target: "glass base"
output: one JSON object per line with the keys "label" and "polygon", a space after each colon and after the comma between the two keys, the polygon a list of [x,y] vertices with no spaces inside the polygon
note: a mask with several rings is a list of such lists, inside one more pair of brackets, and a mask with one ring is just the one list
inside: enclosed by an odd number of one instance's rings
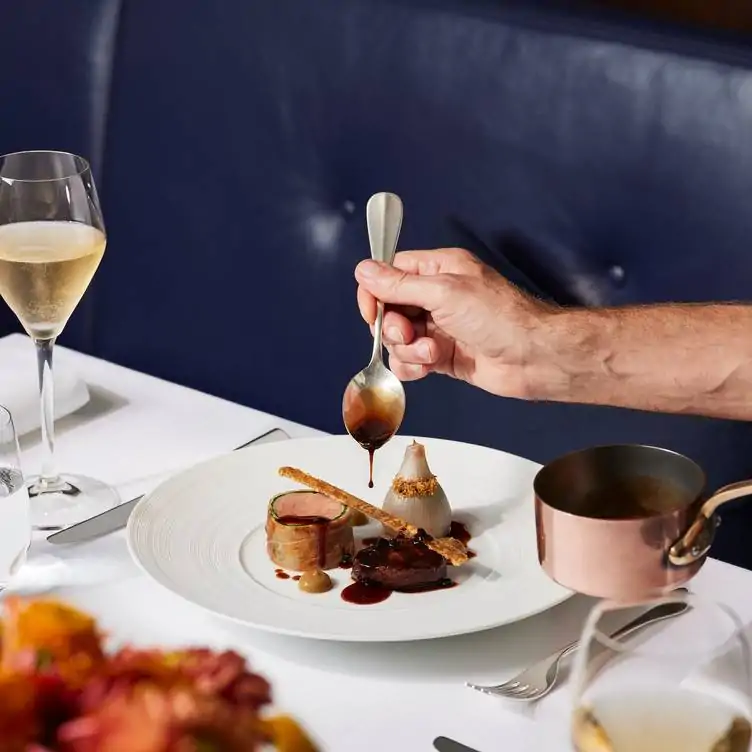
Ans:
{"label": "glass base", "polygon": [[38,477],[33,477],[28,480],[31,525],[34,530],[49,532],[60,530],[99,514],[116,506],[121,502],[118,492],[113,488],[98,480],[80,475],[60,474],[54,483],[44,482]]}

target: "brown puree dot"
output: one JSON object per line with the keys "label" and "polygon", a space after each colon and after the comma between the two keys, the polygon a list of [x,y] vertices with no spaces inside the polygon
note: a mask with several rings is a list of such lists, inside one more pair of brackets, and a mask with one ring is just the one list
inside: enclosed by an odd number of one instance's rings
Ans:
{"label": "brown puree dot", "polygon": [[332,589],[333,585],[332,581],[328,574],[320,569],[315,569],[304,572],[300,577],[298,584],[299,589],[305,592],[313,594],[318,594],[326,592]]}

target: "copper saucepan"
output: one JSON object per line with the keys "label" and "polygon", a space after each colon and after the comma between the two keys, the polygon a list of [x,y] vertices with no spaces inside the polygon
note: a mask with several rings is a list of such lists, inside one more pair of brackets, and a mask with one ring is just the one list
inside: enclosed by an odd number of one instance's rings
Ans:
{"label": "copper saucepan", "polygon": [[752,493],[752,480],[726,485],[704,501],[705,474],[699,466],[687,457],[669,450],[644,445],[616,445],[591,448],[560,457],[542,468],[534,480],[538,556],[541,566],[550,577],[565,587],[587,595],[618,600],[641,598],[673,589],[691,579],[703,565],[712,544],[719,521],[716,513],[721,504]]}

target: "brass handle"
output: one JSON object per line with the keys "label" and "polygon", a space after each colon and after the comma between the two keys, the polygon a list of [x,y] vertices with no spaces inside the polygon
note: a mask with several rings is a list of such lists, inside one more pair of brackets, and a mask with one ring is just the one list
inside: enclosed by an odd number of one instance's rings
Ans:
{"label": "brass handle", "polygon": [[716,513],[719,507],[728,502],[738,498],[752,494],[752,480],[745,480],[728,485],[720,489],[704,502],[696,518],[685,533],[669,548],[668,559],[674,566],[687,566],[697,562],[708,553],[712,544],[715,532],[719,522]]}

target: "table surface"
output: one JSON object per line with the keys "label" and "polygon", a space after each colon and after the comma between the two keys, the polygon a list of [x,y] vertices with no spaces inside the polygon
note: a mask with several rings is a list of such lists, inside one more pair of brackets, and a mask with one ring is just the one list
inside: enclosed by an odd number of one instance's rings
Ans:
{"label": "table surface", "polygon": [[[299,718],[326,752],[429,751],[436,736],[449,736],[481,752],[569,751],[565,733],[542,746],[540,733],[549,716],[566,716],[566,684],[536,706],[515,704],[478,694],[464,687],[464,681],[499,682],[577,637],[592,600],[578,596],[547,612],[520,623],[477,634],[423,642],[378,645],[323,643],[266,634],[229,623],[181,600],[144,576],[130,559],[123,532],[89,543],[64,548],[36,540],[16,588],[19,592],[55,594],[97,615],[114,643],[133,642],[145,645],[199,644],[237,649],[273,683],[276,707]],[[83,410],[59,421],[57,449],[60,468],[89,474],[116,485],[124,500],[154,488],[162,479],[196,462],[227,451],[277,425],[294,437],[316,436],[321,432],[59,347],[58,360],[67,360],[88,383],[93,399]],[[746,623],[752,622],[752,573],[711,559],[692,583],[693,591],[732,606]],[[24,469],[34,471],[40,458],[38,433],[22,437]],[[35,377],[30,349],[29,378]]]}

